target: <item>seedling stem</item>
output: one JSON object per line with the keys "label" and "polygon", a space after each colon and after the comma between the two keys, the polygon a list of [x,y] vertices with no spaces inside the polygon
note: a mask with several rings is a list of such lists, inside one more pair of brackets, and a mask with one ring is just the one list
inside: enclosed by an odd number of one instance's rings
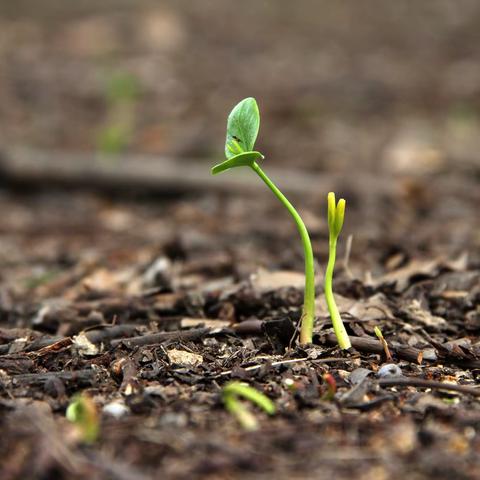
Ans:
{"label": "seedling stem", "polygon": [[301,319],[300,344],[307,344],[312,342],[312,337],[315,313],[315,292],[314,261],[313,252],[309,235],[305,225],[303,221],[291,203],[275,185],[260,167],[257,162],[253,162],[252,168],[287,209],[293,218],[295,222],[301,237],[304,252],[305,266],[305,285],[303,311]]}
{"label": "seedling stem", "polygon": [[244,429],[252,431],[258,429],[258,424],[254,415],[238,400],[240,396],[256,405],[263,410],[269,415],[275,414],[276,408],[272,401],[262,393],[245,383],[234,381],[227,384],[222,391],[222,396],[225,407],[237,420]]}
{"label": "seedling stem", "polygon": [[351,343],[338,310],[333,293],[333,276],[336,257],[336,251],[337,241],[343,225],[345,208],[345,199],[340,199],[337,205],[335,199],[335,194],[331,191],[328,195],[328,214],[329,236],[329,257],[325,277],[325,297],[330,314],[335,334],[341,349],[347,349],[351,347]]}

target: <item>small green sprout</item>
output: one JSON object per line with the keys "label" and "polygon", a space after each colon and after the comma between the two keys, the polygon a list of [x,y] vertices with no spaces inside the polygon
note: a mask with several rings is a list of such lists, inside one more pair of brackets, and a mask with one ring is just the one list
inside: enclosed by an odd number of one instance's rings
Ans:
{"label": "small green sprout", "polygon": [[75,397],[66,409],[66,418],[76,426],[80,440],[88,444],[94,443],[98,436],[100,427],[97,409],[92,399],[88,396],[83,394]]}
{"label": "small green sprout", "polygon": [[337,241],[343,226],[346,203],[344,199],[340,199],[336,205],[335,194],[331,191],[328,195],[328,215],[329,237],[329,257],[325,277],[325,297],[332,321],[333,326],[340,348],[347,349],[351,347],[351,343],[341,318],[333,293],[333,275],[335,263]]}
{"label": "small green sprout", "polygon": [[254,415],[238,400],[240,396],[258,406],[269,415],[275,414],[276,410],[274,403],[262,393],[245,383],[233,381],[227,384],[222,391],[222,397],[225,407],[237,420],[244,430],[254,431],[258,428],[258,424]]}
{"label": "small green sprout", "polygon": [[315,313],[315,285],[313,252],[308,232],[302,219],[291,203],[267,176],[256,161],[265,158],[260,152],[253,150],[259,129],[260,121],[259,110],[255,98],[246,98],[236,105],[228,117],[225,150],[226,160],[212,168],[212,174],[217,174],[232,168],[244,166],[250,167],[262,180],[286,208],[294,219],[302,241],[305,260],[305,281],[304,302],[301,320],[300,343],[307,344],[312,342],[313,328]]}
{"label": "small green sprout", "polygon": [[97,137],[97,145],[99,150],[102,154],[111,155],[119,154],[127,148],[131,142],[134,132],[134,127],[136,114],[135,109],[137,100],[141,97],[141,87],[136,77],[126,72],[117,72],[110,75],[105,86],[105,95],[107,102],[107,117],[105,122],[99,131]]}
{"label": "small green sprout", "polygon": [[332,374],[328,373],[325,373],[322,377],[323,379],[327,385],[327,390],[321,399],[330,401],[333,400],[337,391],[337,386],[336,381]]}
{"label": "small green sprout", "polygon": [[383,335],[379,327],[375,325],[374,330],[374,332],[377,337],[380,341],[382,345],[385,355],[387,362],[392,362],[393,358],[389,349],[388,344]]}

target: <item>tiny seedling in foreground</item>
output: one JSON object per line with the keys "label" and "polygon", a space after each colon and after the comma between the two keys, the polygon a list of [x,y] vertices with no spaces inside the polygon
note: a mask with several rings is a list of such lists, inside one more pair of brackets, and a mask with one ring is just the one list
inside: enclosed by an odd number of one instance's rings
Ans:
{"label": "tiny seedling in foreground", "polygon": [[79,438],[83,442],[88,444],[96,441],[99,433],[99,421],[97,409],[92,399],[86,395],[77,395],[66,409],[66,418],[76,426]]}
{"label": "tiny seedling in foreground", "polygon": [[347,349],[351,347],[351,343],[338,310],[333,293],[333,275],[335,263],[337,241],[343,226],[346,203],[344,199],[340,199],[337,204],[335,198],[335,194],[331,191],[328,195],[328,215],[329,237],[329,257],[325,277],[325,297],[330,314],[335,334],[337,338],[340,348]]}
{"label": "tiny seedling in foreground", "polygon": [[393,360],[392,356],[390,352],[388,344],[383,335],[380,328],[377,326],[374,327],[374,332],[377,337],[380,341],[384,350],[385,355],[387,362],[392,362]]}
{"label": "tiny seedling in foreground", "polygon": [[236,105],[228,117],[225,150],[226,160],[212,168],[212,174],[217,174],[232,168],[243,166],[250,167],[263,181],[290,213],[294,220],[300,234],[303,246],[305,261],[305,286],[303,310],[301,319],[300,342],[304,344],[311,343],[312,339],[315,311],[315,285],[313,252],[308,232],[304,223],[297,211],[289,201],[264,172],[257,162],[265,157],[259,152],[253,150],[259,129],[260,119],[258,107],[254,98],[246,98]]}
{"label": "tiny seedling in foreground", "polygon": [[328,400],[330,401],[334,399],[337,390],[337,386],[336,381],[332,374],[328,373],[325,373],[322,377],[325,382],[327,386],[327,390],[323,396],[323,400]]}
{"label": "tiny seedling in foreground", "polygon": [[239,399],[242,398],[248,400],[259,407],[269,415],[275,414],[275,406],[271,400],[262,393],[245,383],[239,382],[230,382],[222,389],[222,397],[225,407],[237,420],[243,429],[252,431],[258,429],[257,419]]}

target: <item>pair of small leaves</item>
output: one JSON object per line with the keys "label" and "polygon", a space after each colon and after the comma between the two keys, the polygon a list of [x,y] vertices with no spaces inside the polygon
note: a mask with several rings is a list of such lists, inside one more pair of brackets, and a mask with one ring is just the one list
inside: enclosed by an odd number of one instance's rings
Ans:
{"label": "pair of small leaves", "polygon": [[335,197],[335,193],[331,192],[328,195],[328,222],[330,234],[336,239],[339,235],[342,229],[344,221],[345,210],[346,202],[344,199],[340,199],[337,205]]}
{"label": "pair of small leaves", "polygon": [[217,165],[212,168],[212,174],[217,174],[232,168],[243,166],[252,166],[255,161],[264,158],[261,153],[253,150],[256,139],[258,134],[260,122],[260,117],[257,103],[254,98],[249,97],[243,100],[235,106],[228,117],[227,126],[227,132],[225,148],[225,153],[227,160]]}

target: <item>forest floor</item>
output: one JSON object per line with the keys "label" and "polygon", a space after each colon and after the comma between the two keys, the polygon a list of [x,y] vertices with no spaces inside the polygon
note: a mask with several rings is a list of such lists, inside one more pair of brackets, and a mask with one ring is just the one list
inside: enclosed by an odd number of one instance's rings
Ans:
{"label": "forest floor", "polygon": [[[370,203],[373,188],[343,189],[349,201],[334,285],[339,305],[355,348],[345,353],[336,348],[322,293],[322,277],[327,250],[325,203],[318,198],[300,207],[311,232],[317,260],[317,319],[313,345],[300,349],[291,339],[301,309],[303,280],[301,247],[292,220],[267,192],[254,195],[201,193],[170,198],[128,198],[83,191],[40,189],[2,191],[2,244],[0,358],[1,478],[126,478],[267,478],[447,478],[472,479],[480,469],[478,378],[480,367],[480,260],[478,256],[478,189],[468,187],[471,178],[460,178],[458,190],[449,173],[447,188],[440,177],[407,189],[400,180],[390,194]],[[270,418],[256,410],[260,430],[245,433],[221,405],[221,389],[230,379],[241,379],[265,393],[277,405],[278,413]],[[89,393],[98,410],[102,428],[98,440],[92,447],[80,444],[64,414],[72,396],[81,391]],[[388,361],[372,329],[379,325],[394,357]],[[325,373],[334,376],[338,393],[329,399]],[[348,236],[353,235],[349,260],[344,258]]]}

